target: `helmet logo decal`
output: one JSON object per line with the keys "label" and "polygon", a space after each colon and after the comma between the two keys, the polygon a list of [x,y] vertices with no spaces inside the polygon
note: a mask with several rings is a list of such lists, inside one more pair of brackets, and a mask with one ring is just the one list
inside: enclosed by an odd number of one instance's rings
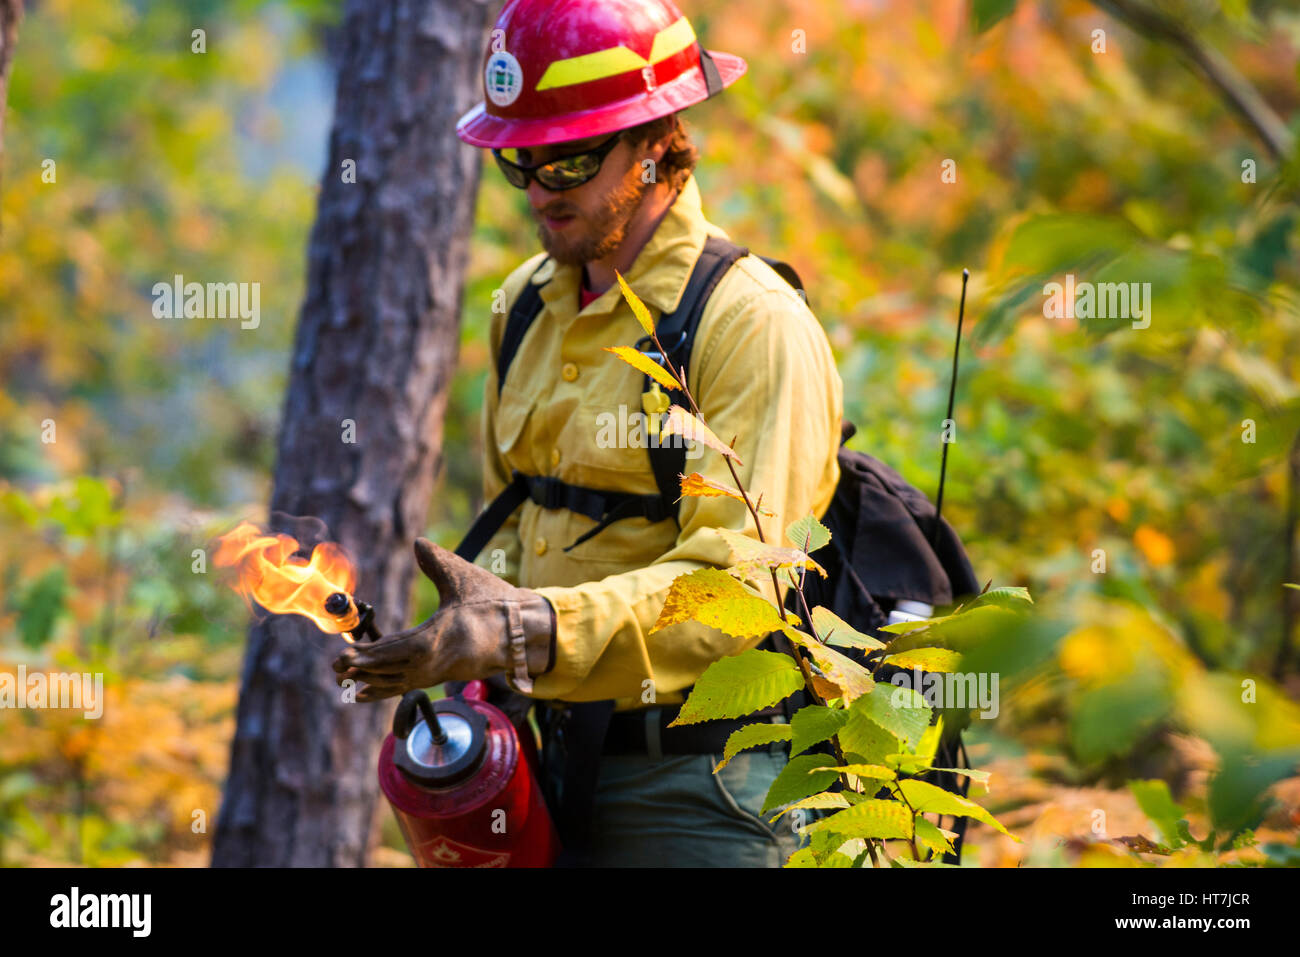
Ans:
{"label": "helmet logo decal", "polygon": [[496,106],[507,106],[515,101],[521,93],[523,85],[523,72],[518,60],[510,53],[504,50],[491,52],[486,65],[484,83],[486,95]]}

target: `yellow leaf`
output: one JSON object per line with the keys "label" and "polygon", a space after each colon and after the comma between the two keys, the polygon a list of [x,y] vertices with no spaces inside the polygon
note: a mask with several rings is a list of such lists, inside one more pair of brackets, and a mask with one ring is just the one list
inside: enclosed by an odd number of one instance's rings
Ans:
{"label": "yellow leaf", "polygon": [[639,298],[632,291],[620,273],[615,269],[617,280],[621,288],[622,293],[640,324],[648,335],[653,335],[654,331],[653,320],[647,308]]}
{"label": "yellow leaf", "polygon": [[748,590],[736,579],[720,569],[706,568],[677,577],[672,583],[664,607],[649,634],[688,620],[695,620],[735,638],[748,638],[764,635],[783,626],[781,616],[773,605]]}
{"label": "yellow leaf", "polygon": [[695,610],[700,606],[719,599],[751,597],[751,593],[736,579],[722,570],[714,568],[703,568],[674,579],[662,610],[655,624],[650,630],[650,635],[669,626],[693,619]]}
{"label": "yellow leaf", "polygon": [[866,668],[844,655],[822,644],[810,636],[792,627],[786,626],[780,629],[793,641],[808,650],[818,668],[837,688],[846,705],[865,694],[869,694],[876,685]]}
{"label": "yellow leaf", "polygon": [[731,548],[734,568],[743,574],[753,567],[769,569],[802,568],[816,570],[825,578],[828,574],[820,565],[800,549],[766,544],[730,529],[718,528],[718,532]]}
{"label": "yellow leaf", "polygon": [[842,698],[844,693],[842,689],[837,685],[819,675],[813,674],[812,678],[813,690],[825,701],[831,701],[837,698]]}
{"label": "yellow leaf", "polygon": [[650,376],[666,388],[680,391],[682,387],[678,381],[660,365],[638,350],[627,346],[605,347],[604,351],[611,352],[641,372]]}
{"label": "yellow leaf", "polygon": [[922,647],[901,652],[886,657],[883,662],[905,670],[914,669],[929,672],[955,672],[960,664],[962,655],[949,649],[937,647]]}
{"label": "yellow leaf", "polygon": [[688,440],[696,441],[734,460],[738,464],[744,465],[734,451],[717,438],[703,421],[681,406],[672,405],[663,429],[664,434],[676,433]]}
{"label": "yellow leaf", "polygon": [[763,599],[751,596],[740,599],[722,599],[705,604],[696,611],[695,620],[735,638],[746,639],[765,635],[781,627],[782,621],[774,606]]}
{"label": "yellow leaf", "polygon": [[[696,471],[688,475],[680,474],[682,496],[705,497],[728,497],[743,502],[744,498],[737,489],[725,484],[707,478]],[[762,515],[773,516],[774,512],[756,504],[756,510]]]}

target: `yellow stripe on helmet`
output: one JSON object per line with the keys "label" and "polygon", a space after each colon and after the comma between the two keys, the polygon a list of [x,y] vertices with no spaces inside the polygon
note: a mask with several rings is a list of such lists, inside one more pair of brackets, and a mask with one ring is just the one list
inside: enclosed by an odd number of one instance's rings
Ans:
{"label": "yellow stripe on helmet", "polygon": [[671,57],[695,42],[695,35],[687,18],[683,16],[655,35],[649,60],[622,45],[553,62],[547,68],[536,87],[538,91],[592,81],[638,70]]}
{"label": "yellow stripe on helmet", "polygon": [[686,17],[682,16],[675,22],[657,33],[653,42],[649,62],[654,65],[676,54],[696,41],[696,37],[690,24]]}

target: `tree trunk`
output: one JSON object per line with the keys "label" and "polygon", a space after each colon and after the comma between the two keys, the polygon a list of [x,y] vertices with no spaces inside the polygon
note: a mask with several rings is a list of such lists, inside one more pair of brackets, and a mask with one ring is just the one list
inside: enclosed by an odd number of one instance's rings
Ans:
{"label": "tree trunk", "polygon": [[23,0],[0,0],[0,156],[3,156],[4,122],[7,99],[7,87],[17,35],[17,28],[23,14]]}
{"label": "tree trunk", "polygon": [[[462,291],[481,157],[454,136],[455,121],[480,97],[480,65],[492,9],[480,0],[349,0],[346,8],[334,124],[309,250],[308,286],[298,325],[280,436],[271,507],[274,512],[318,516],[358,563],[358,597],[376,606],[378,628],[385,633],[406,627],[414,567],[411,541],[423,531],[441,446],[443,418],[458,345]],[[231,763],[214,842],[213,866],[364,866],[378,794],[375,765],[393,705],[344,703],[329,664],[343,642],[324,637],[300,616],[277,616],[249,628]]]}

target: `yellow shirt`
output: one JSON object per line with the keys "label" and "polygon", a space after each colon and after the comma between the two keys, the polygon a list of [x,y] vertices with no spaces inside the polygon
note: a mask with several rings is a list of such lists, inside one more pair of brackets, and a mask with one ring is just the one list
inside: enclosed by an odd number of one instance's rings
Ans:
{"label": "yellow shirt", "polygon": [[[655,523],[639,517],[617,521],[571,551],[562,550],[597,523],[568,509],[547,510],[527,500],[479,555],[478,562],[510,582],[543,594],[556,610],[555,666],[534,680],[533,698],[578,701],[616,698],[619,710],[675,702],[711,662],[759,643],[740,641],[692,621],[649,635],[675,577],[702,567],[728,565],[731,552],[715,528],[729,528],[757,537],[744,503],[723,497],[682,498],[679,527],[670,519]],[[829,505],[840,473],[836,460],[842,411],[842,386],[825,333],[801,297],[761,259],[751,254],[739,260],[719,282],[702,315],[686,377],[706,422],[725,443],[737,436],[738,473],[752,496],[776,514],[763,519],[766,540],[785,544],[784,527],[811,511],[820,516]],[[483,409],[486,456],[484,490],[488,502],[509,482],[513,470],[593,488],[643,494],[658,493],[644,441],[643,376],[602,347],[634,344],[644,333],[615,284],[579,313],[580,267],[550,263],[535,277],[544,304],[508,370],[498,401],[496,361],[509,307],[492,318],[491,361]],[[697,184],[691,176],[624,278],[656,318],[675,309],[707,235],[729,236],[704,218]],[[687,457],[686,470],[733,484],[721,455],[700,446]],[[516,268],[504,282],[504,301],[511,305],[545,255],[540,253]]]}

